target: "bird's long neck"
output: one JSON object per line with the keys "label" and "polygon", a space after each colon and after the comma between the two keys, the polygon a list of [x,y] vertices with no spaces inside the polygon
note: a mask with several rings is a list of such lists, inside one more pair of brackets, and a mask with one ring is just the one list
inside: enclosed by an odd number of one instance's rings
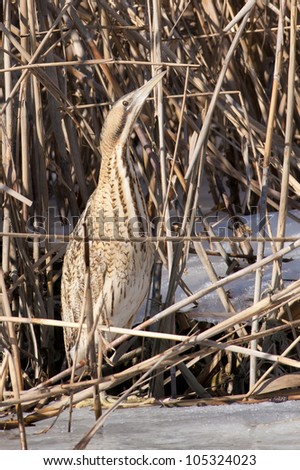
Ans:
{"label": "bird's long neck", "polygon": [[98,188],[105,219],[108,219],[117,224],[117,230],[121,236],[143,236],[149,233],[149,221],[143,196],[133,162],[126,145],[117,145],[112,148],[101,146],[102,158],[101,168],[99,177]]}

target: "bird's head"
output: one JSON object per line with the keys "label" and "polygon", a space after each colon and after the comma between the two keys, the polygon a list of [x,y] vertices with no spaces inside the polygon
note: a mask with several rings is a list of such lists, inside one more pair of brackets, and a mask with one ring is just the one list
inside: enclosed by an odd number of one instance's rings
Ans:
{"label": "bird's head", "polygon": [[115,102],[107,116],[102,129],[101,141],[100,146],[102,154],[105,154],[113,149],[117,145],[124,146],[130,135],[135,122],[138,117],[145,102],[151,91],[155,86],[159,82],[166,72],[165,71],[158,74],[138,89],[125,95],[116,102]]}

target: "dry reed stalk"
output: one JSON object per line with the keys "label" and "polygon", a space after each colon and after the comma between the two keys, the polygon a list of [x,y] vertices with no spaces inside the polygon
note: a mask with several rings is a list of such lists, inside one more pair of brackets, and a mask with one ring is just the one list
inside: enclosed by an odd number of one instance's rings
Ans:
{"label": "dry reed stalk", "polygon": [[[37,325],[58,327],[67,328],[72,328],[80,330],[83,329],[87,329],[86,323],[81,323],[67,322],[59,320],[55,320],[44,318],[32,318],[12,317],[0,316],[0,322],[9,323],[22,324]],[[116,327],[112,327],[103,325],[98,325],[97,328],[104,332],[108,332],[120,334],[128,334],[128,335],[161,339],[173,341],[183,341],[188,338],[188,336],[165,333],[150,331],[144,331],[132,329]],[[94,330],[95,326],[93,323],[92,327],[92,331]]]}
{"label": "dry reed stalk", "polygon": [[[159,150],[158,154],[160,165],[160,186],[163,209],[163,212],[159,214],[163,219],[163,223],[159,228],[159,235],[163,231],[167,236],[171,235],[169,199],[167,175],[168,174],[166,148],[164,136],[164,127],[165,117],[163,99],[163,85],[161,81],[157,87],[155,93],[155,114],[157,115],[158,127],[158,140]],[[151,44],[151,61],[160,63],[162,60],[161,28],[162,27],[160,1],[158,0],[153,0],[148,2],[148,13],[150,30],[151,34],[150,38]],[[152,389],[154,396],[163,396],[163,383],[161,373],[152,377]],[[172,273],[173,255],[173,244],[167,241],[166,246],[166,263],[170,280]],[[167,332],[174,333],[174,324],[171,317],[164,319],[159,326]],[[156,354],[165,348],[165,344],[161,341],[155,341],[152,350],[152,354]],[[162,300],[168,303],[168,292],[166,298]]]}
{"label": "dry reed stalk", "polygon": [[[275,114],[277,105],[277,100],[280,82],[283,48],[283,24],[285,13],[285,0],[280,1],[280,13],[278,19],[278,26],[275,59],[274,71],[271,97],[266,136],[262,174],[262,183],[259,213],[259,232],[264,238],[265,230],[265,223],[267,216],[267,194],[270,160],[272,145],[272,140],[274,129]],[[254,303],[258,302],[261,297],[262,283],[263,273],[261,268],[256,270],[254,299]],[[253,357],[250,361],[250,370],[249,385],[252,389],[257,378],[257,366],[256,359]],[[257,260],[260,261],[264,256],[264,243],[261,243],[258,248],[257,255]],[[259,325],[258,322],[255,318],[252,323],[252,333],[257,333]],[[252,349],[257,348],[257,344],[255,340],[251,342]]]}
{"label": "dry reed stalk", "polygon": [[[7,350],[10,376],[12,383],[12,388],[14,396],[17,401],[20,399],[19,376],[19,371],[14,368],[18,364],[14,359],[11,353]],[[27,443],[25,429],[24,420],[23,416],[22,405],[16,402],[16,412],[18,420],[19,433],[21,448],[23,450],[27,450]]]}
{"label": "dry reed stalk", "polygon": [[[12,158],[13,132],[13,110],[12,103],[10,102],[5,113],[2,117],[1,128],[2,126],[2,158],[3,172],[6,182],[9,187],[15,183],[15,175],[10,173]],[[4,272],[8,272],[10,268],[9,258],[10,246],[10,239],[7,237],[3,237],[2,242],[2,267]],[[11,55],[10,57],[11,46],[10,42],[5,35],[3,38],[3,47],[7,52],[4,56],[3,61],[4,69],[7,69],[11,67]],[[9,201],[6,197],[3,212],[3,228],[4,232],[10,232],[10,222]],[[12,72],[10,70],[4,74],[4,99],[7,100],[10,94],[12,87]],[[4,6],[3,17],[5,26],[10,29],[11,23],[11,6],[9,1]]]}
{"label": "dry reed stalk", "polygon": [[0,401],[3,401],[5,386],[6,379],[8,371],[9,364],[8,363],[9,357],[7,352],[5,351],[3,354],[0,370]]}
{"label": "dry reed stalk", "polygon": [[[235,242],[240,243],[246,240],[250,242],[257,243],[281,242],[284,243],[296,242],[300,239],[297,235],[280,237],[266,235],[264,238],[250,235],[246,237],[244,236],[214,235],[212,230],[212,235],[190,235],[161,236],[121,237],[115,237],[113,240],[108,237],[95,237],[95,240],[116,243],[121,241],[124,242],[130,242],[130,241],[154,243],[158,242],[171,241],[174,243],[181,242],[203,242],[205,241],[213,243],[223,242],[228,243]],[[81,236],[54,234],[42,234],[28,231],[30,232],[0,232],[0,237],[8,237],[16,239],[38,239],[42,241],[48,240],[56,245],[51,250],[51,254],[58,251],[60,257],[67,245],[58,242],[74,240],[83,241]],[[43,255],[34,265],[36,269],[40,264],[44,262],[48,255]],[[50,264],[53,264],[53,258],[51,258]],[[237,257],[242,256],[237,254]],[[53,240],[59,240],[57,242]],[[212,253],[217,253],[216,251]]]}
{"label": "dry reed stalk", "polygon": [[[93,317],[93,304],[91,288],[90,258],[89,253],[88,233],[86,225],[84,225],[85,243],[85,263],[86,267],[85,284],[83,308],[83,316],[86,320],[88,340],[88,345],[87,347],[89,360],[89,364],[91,371],[91,377],[96,379],[99,370],[97,366],[97,358],[95,339],[95,333],[97,329],[98,325],[98,319]],[[98,386],[95,384],[93,391],[95,420],[97,420],[101,415],[102,413]]]}
{"label": "dry reed stalk", "polygon": [[[218,278],[213,266],[208,257],[201,243],[196,242],[194,245],[197,254],[202,264],[205,268],[210,280],[213,284],[217,282]],[[230,314],[235,312],[235,310],[225,291],[223,287],[216,288],[216,292],[218,295],[226,313]]]}
{"label": "dry reed stalk", "polygon": [[[10,351],[11,356],[13,361],[15,376],[15,383],[18,391],[23,390],[23,380],[20,359],[20,354],[18,346],[18,342],[17,337],[13,323],[7,323],[7,329]],[[12,315],[10,305],[7,294],[6,288],[3,271],[4,270],[0,269],[0,282],[2,297],[2,301],[3,311],[6,317],[12,318]]]}
{"label": "dry reed stalk", "polygon": [[229,345],[218,343],[214,341],[208,340],[204,340],[200,342],[203,346],[207,346],[218,349],[222,350],[226,350],[251,357],[261,358],[265,361],[270,361],[276,363],[290,366],[296,368],[300,368],[300,362],[292,359],[286,358],[282,355],[275,355],[259,351],[256,349],[244,348],[239,346]]}
{"label": "dry reed stalk", "polygon": [[[166,154],[164,134],[164,121],[163,88],[162,82],[160,82],[157,87],[157,109],[156,113],[158,119],[159,153],[161,180],[161,187],[164,211],[163,217],[165,218],[164,222],[166,235],[168,236],[171,234],[170,227],[170,213],[168,201],[169,197],[168,192]],[[151,58],[153,62],[160,63],[162,58],[161,45],[161,15],[160,2],[157,0],[153,0],[152,5],[153,9],[152,28],[152,37],[151,43],[152,47],[151,54]],[[173,248],[172,244],[168,242],[167,245],[168,272],[171,273],[173,254]]]}
{"label": "dry reed stalk", "polygon": [[[86,79],[86,76],[73,67],[76,66],[84,66],[104,64],[107,65],[133,65],[143,67],[143,66],[166,67],[189,69],[197,69],[201,68],[201,65],[186,63],[179,63],[167,61],[168,62],[160,61],[160,62],[140,60],[121,60],[112,58],[108,59],[94,58],[96,59],[62,60],[53,62],[43,63],[42,68],[58,67],[65,67],[69,70],[80,80]],[[12,67],[0,68],[0,73],[20,71],[37,69],[41,68],[41,64],[39,63],[28,63],[25,65],[17,65]],[[188,97],[208,96],[212,95],[212,92],[199,92],[195,93],[189,93]],[[181,92],[176,94],[167,94],[165,98],[182,98],[183,94]],[[102,90],[102,88],[97,82],[87,79],[88,82],[100,90]],[[81,107],[94,107],[99,106],[99,104],[82,104]],[[233,92],[220,92],[220,96],[222,94],[238,93],[235,91]],[[73,109],[72,105],[69,109]],[[104,104],[101,102],[100,106]]]}
{"label": "dry reed stalk", "polygon": [[[252,1],[247,2],[246,9],[243,9],[239,12],[244,15],[242,22],[236,35],[232,42],[227,54],[213,94],[200,134],[198,138],[196,146],[187,171],[185,177],[187,180],[190,177],[193,166],[200,153],[202,147],[207,137],[210,126],[212,120],[212,116],[215,109],[216,103],[227,69],[232,56],[239,42],[241,35],[242,34],[252,10],[255,5],[255,0],[250,0]],[[234,23],[230,23],[227,27],[228,30]]]}
{"label": "dry reed stalk", "polygon": [[2,183],[0,185],[0,191],[3,191],[9,195],[20,201],[28,206],[31,206],[32,204],[32,200],[29,199],[24,196],[24,195],[17,192],[11,188]]}
{"label": "dry reed stalk", "polygon": [[[29,84],[28,79],[24,79],[20,88],[20,95],[19,99],[20,107],[19,111],[20,135],[20,146],[21,168],[22,181],[21,186],[23,194],[28,197],[30,196],[30,185],[29,150],[29,143],[28,139],[29,129],[28,108],[29,98]],[[20,3],[20,22],[21,44],[23,50],[27,52],[28,48],[28,17],[27,2],[23,0]],[[27,208],[25,204],[23,207],[23,216],[24,220],[28,220]],[[26,59],[21,56],[21,61],[26,64]]]}
{"label": "dry reed stalk", "polygon": [[[296,38],[297,16],[297,5],[295,0],[291,2],[290,20],[291,22],[290,39],[289,60],[287,95],[286,124],[285,139],[285,145],[283,157],[283,166],[281,186],[281,193],[278,217],[277,236],[281,237],[285,237],[288,205],[288,195],[290,179],[290,162],[292,151],[293,127],[295,100],[295,92],[294,94],[296,74],[295,72],[296,62]],[[277,287],[277,281],[278,277],[281,277],[281,262],[279,260],[274,263],[272,285],[273,289]],[[281,249],[283,245],[281,241],[277,245],[277,249]]]}

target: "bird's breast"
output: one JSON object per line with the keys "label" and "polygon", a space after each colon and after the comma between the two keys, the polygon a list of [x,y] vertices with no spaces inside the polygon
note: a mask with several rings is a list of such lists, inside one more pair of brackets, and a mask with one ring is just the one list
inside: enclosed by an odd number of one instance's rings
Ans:
{"label": "bird's breast", "polygon": [[97,200],[94,205],[100,214],[101,226],[104,236],[137,237],[144,236],[150,234],[150,226],[143,194],[135,171],[133,162],[129,154],[123,149],[116,147],[115,151],[109,159],[105,158],[102,164],[97,191]]}

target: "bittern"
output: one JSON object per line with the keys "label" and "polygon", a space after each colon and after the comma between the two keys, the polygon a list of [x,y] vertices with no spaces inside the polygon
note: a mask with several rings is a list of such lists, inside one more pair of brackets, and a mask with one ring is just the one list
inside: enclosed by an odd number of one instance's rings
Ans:
{"label": "bittern", "polygon": [[[102,128],[100,148],[102,158],[98,184],[90,198],[73,232],[74,238],[69,241],[63,263],[61,294],[62,304],[62,317],[64,321],[80,322],[84,309],[86,270],[89,269],[93,319],[97,325],[131,327],[136,314],[146,295],[151,281],[151,273],[154,257],[153,248],[150,243],[129,241],[114,241],[115,237],[131,239],[149,234],[149,221],[143,195],[131,156],[127,145],[135,123],[145,102],[151,91],[161,79],[165,72],[161,72],[140,88],[124,96],[117,101],[109,112]],[[66,327],[64,331],[65,347],[69,364],[73,361],[78,330]],[[88,337],[86,329],[82,329],[77,348],[77,360],[86,359],[87,341]],[[110,341],[116,336],[112,333],[104,333],[105,340]],[[102,236],[112,241],[101,241]],[[86,257],[88,252],[88,268]]]}

